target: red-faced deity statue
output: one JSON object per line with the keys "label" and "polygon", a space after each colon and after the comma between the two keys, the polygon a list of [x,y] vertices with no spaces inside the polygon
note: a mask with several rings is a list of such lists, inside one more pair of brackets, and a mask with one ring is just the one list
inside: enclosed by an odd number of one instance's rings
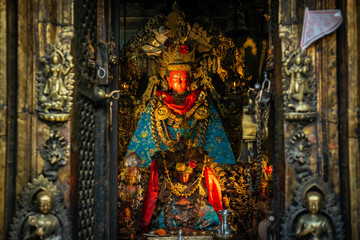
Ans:
{"label": "red-faced deity statue", "polygon": [[173,89],[175,91],[179,93],[181,93],[185,92],[190,85],[191,81],[191,78],[189,73],[185,70],[173,70],[175,71],[171,71],[169,77],[167,77],[168,85],[169,85],[169,89]]}
{"label": "red-faced deity statue", "polygon": [[181,183],[185,183],[189,180],[190,174],[191,173],[178,173],[178,178]]}

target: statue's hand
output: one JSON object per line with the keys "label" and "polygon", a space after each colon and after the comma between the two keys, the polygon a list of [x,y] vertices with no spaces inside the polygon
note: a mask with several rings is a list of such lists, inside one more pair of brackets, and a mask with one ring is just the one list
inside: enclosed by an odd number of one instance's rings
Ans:
{"label": "statue's hand", "polygon": [[41,228],[37,228],[35,231],[35,234],[38,236],[43,236],[44,234],[44,228],[43,227],[39,227]]}
{"label": "statue's hand", "polygon": [[311,223],[310,225],[308,225],[305,229],[307,233],[312,233],[313,235],[316,229]]}

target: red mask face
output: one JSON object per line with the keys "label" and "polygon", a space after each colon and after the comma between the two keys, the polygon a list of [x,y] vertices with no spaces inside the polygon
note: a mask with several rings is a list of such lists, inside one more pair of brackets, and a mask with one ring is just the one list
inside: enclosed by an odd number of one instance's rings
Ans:
{"label": "red mask face", "polygon": [[191,81],[191,78],[188,72],[184,70],[179,71],[173,70],[175,71],[171,71],[169,77],[167,77],[169,88],[172,89],[177,92],[180,93],[184,92],[187,88]]}

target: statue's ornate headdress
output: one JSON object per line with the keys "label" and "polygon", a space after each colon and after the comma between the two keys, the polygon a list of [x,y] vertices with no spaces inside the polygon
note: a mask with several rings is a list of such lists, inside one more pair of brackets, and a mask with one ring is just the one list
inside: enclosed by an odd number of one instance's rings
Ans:
{"label": "statue's ornate headdress", "polygon": [[161,67],[169,71],[178,70],[183,70],[190,71],[195,60],[195,49],[190,49],[188,45],[182,44],[184,45],[177,45],[174,47],[169,47],[167,51],[165,50],[163,51],[159,61],[160,61]]}

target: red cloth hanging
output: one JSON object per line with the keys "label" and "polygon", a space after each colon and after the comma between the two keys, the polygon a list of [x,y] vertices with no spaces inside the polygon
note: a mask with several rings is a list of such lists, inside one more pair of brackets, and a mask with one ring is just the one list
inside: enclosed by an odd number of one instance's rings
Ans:
{"label": "red cloth hanging", "polygon": [[147,189],[142,209],[143,213],[143,217],[142,226],[145,231],[148,232],[148,227],[150,223],[153,212],[155,208],[156,202],[158,198],[159,189],[158,180],[158,168],[156,162],[157,161],[153,161],[150,167],[150,175]]}
{"label": "red cloth hanging", "polygon": [[221,210],[223,209],[222,198],[221,189],[220,184],[216,176],[209,167],[205,167],[205,172],[204,170],[205,175],[205,179],[207,188],[209,193],[209,195],[208,199],[210,204],[214,209],[217,213]]}

